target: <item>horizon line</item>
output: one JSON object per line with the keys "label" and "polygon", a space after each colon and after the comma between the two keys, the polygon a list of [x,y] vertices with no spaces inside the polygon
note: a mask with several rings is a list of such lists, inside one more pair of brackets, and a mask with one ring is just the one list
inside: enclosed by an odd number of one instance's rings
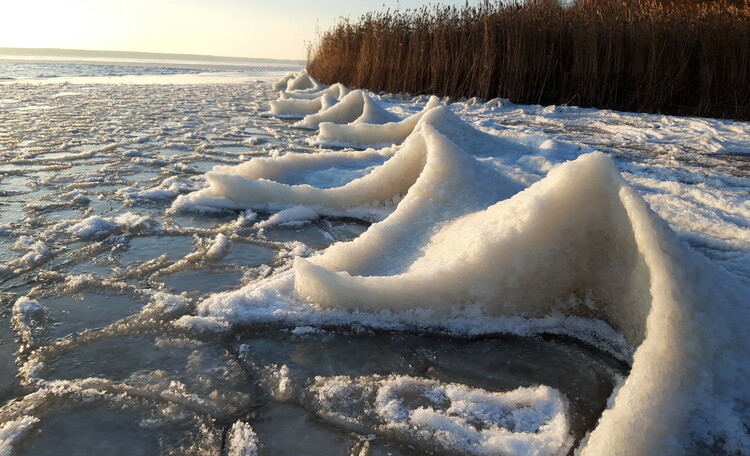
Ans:
{"label": "horizon line", "polygon": [[[212,60],[233,61],[244,61],[251,60],[256,61],[279,62],[291,62],[298,63],[307,59],[291,59],[260,57],[250,57],[222,56],[207,54],[179,53],[136,51],[108,50],[76,49],[61,48],[11,47],[0,46],[0,55],[46,56],[42,52],[54,52],[59,55],[64,55],[82,57],[104,57],[106,53],[110,56],[131,57],[135,58],[148,56],[153,58],[160,57],[164,58],[169,57],[173,59],[177,56],[177,60],[189,60],[197,58]],[[55,55],[48,55],[47,56],[52,57]]]}

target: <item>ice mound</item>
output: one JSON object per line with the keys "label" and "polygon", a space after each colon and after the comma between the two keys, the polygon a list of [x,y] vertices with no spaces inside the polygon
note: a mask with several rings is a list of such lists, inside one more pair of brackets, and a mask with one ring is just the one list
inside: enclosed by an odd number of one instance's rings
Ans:
{"label": "ice mound", "polygon": [[276,91],[286,90],[288,82],[295,78],[296,76],[294,73],[290,72],[276,82],[272,84],[272,89]]}
{"label": "ice mound", "polygon": [[315,98],[308,100],[286,100],[282,99],[276,100],[270,102],[270,115],[275,117],[284,118],[303,118],[308,115],[327,109],[337,103],[338,99],[331,95],[325,93]]}
{"label": "ice mound", "polygon": [[[549,314],[551,303],[558,301],[559,311],[603,318],[627,333],[629,342],[634,345],[642,342],[642,328],[633,326],[631,321],[642,321],[649,309],[623,303],[641,302],[648,281],[641,266],[626,209],[621,205],[614,205],[623,184],[613,167],[603,155],[589,155],[553,170],[547,178],[511,198],[488,207],[487,200],[472,204],[466,200],[479,199],[475,194],[497,186],[492,177],[481,179],[466,166],[457,166],[452,179],[434,179],[431,187],[422,189],[416,182],[392,215],[351,242],[334,246],[310,261],[298,260],[295,284],[298,294],[320,305],[371,310],[444,307],[448,310],[478,304],[489,314],[521,314],[528,317],[538,317]],[[381,266],[376,258],[385,245],[414,241],[413,233],[394,238],[397,227],[415,228],[431,233],[411,248],[401,245],[394,247],[387,266]],[[428,289],[404,287],[404,283],[432,283]],[[458,219],[463,207],[484,209]],[[580,220],[607,220],[603,223],[580,226]],[[353,301],[347,291],[350,286],[360,296]],[[445,167],[445,159],[441,156],[440,164]],[[452,222],[438,226],[444,219]],[[400,284],[393,289],[388,282]],[[612,248],[619,254],[607,253]]]}
{"label": "ice mound", "polygon": [[[173,207],[221,205],[225,207],[242,208],[279,208],[303,205],[312,207],[324,214],[337,214],[347,210],[358,208],[367,213],[378,214],[385,208],[392,208],[410,189],[416,199],[424,198],[439,187],[441,181],[457,180],[456,189],[465,192],[464,198],[454,209],[462,212],[477,207],[471,203],[470,192],[479,191],[486,196],[478,199],[484,205],[519,190],[521,186],[477,162],[474,158],[462,152],[428,125],[424,125],[419,131],[414,133],[391,158],[368,174],[339,187],[331,188],[318,188],[307,184],[291,185],[260,178],[247,178],[248,172],[243,175],[225,173],[236,170],[218,167],[206,176],[209,187],[198,192],[184,196],[176,201]],[[430,199],[434,205],[451,198],[446,189],[442,198],[434,197]],[[411,217],[416,224],[429,219],[431,207],[424,210],[424,217],[428,217],[421,222],[415,217]],[[487,183],[493,183],[489,190],[485,187]],[[475,173],[463,173],[464,168]]]}
{"label": "ice mound", "polygon": [[409,444],[418,444],[425,450],[436,450],[450,454],[485,455],[554,455],[565,454],[572,444],[566,415],[567,407],[566,400],[557,390],[543,386],[517,389],[509,392],[495,393],[458,384],[446,384],[437,381],[406,376],[348,378],[350,377],[318,377],[311,389],[318,413],[326,419],[364,434],[376,433],[397,439]]}
{"label": "ice mound", "polygon": [[336,83],[327,88],[322,89],[314,92],[288,92],[284,91],[280,93],[280,99],[304,100],[308,100],[316,98],[323,95],[330,95],[340,100],[351,91],[347,87],[340,83]]}
{"label": "ice mound", "polygon": [[324,122],[319,125],[319,134],[311,141],[315,144],[338,147],[368,148],[367,147],[379,148],[401,143],[411,134],[419,121],[427,111],[442,104],[438,98],[432,95],[426,104],[423,110],[400,121],[381,124],[358,123],[354,124],[340,124],[329,122]]}
{"label": "ice mound", "polygon": [[[314,196],[303,197],[299,201],[295,200],[294,194],[311,195],[329,191],[322,188],[333,184],[343,186],[365,173],[373,167],[381,164],[394,153],[390,150],[368,150],[366,151],[341,151],[312,154],[296,153],[289,153],[280,157],[256,157],[249,161],[235,166],[217,166],[205,176],[209,187],[186,195],[179,196],[172,204],[172,211],[182,210],[187,211],[221,208],[238,209],[254,208],[260,210],[276,210],[311,202]],[[264,199],[277,189],[282,189],[279,198]],[[313,206],[322,207],[322,203],[313,202]],[[264,193],[254,196],[255,189]]]}
{"label": "ice mound", "polygon": [[48,318],[47,309],[37,301],[24,297],[20,297],[14,304],[12,310],[13,315],[12,320],[12,324],[22,340],[29,345],[33,345],[38,337],[42,336],[45,332]]}
{"label": "ice mound", "polygon": [[371,311],[417,309],[442,309],[446,315],[461,307],[481,306],[482,314],[537,317],[553,314],[586,316],[604,320],[621,331],[635,351],[631,373],[589,439],[582,454],[608,454],[612,448],[623,449],[620,454],[682,454],[694,440],[722,443],[728,451],[747,450],[750,443],[745,427],[748,418],[747,391],[736,390],[737,379],[748,375],[748,339],[739,324],[749,316],[741,291],[748,286],[721,270],[711,267],[704,258],[687,249],[624,182],[606,157],[595,153],[554,169],[548,177],[526,190],[483,211],[461,217],[439,227],[428,241],[416,247],[419,256],[406,266],[392,266],[397,259],[381,256],[376,232],[396,229],[389,218],[350,243],[335,245],[317,258],[295,260],[295,286],[298,296],[321,306]]}
{"label": "ice mound", "polygon": [[106,218],[98,216],[90,216],[68,227],[67,232],[79,238],[87,238],[106,235],[118,229],[135,231],[135,230],[148,228],[155,223],[149,216],[143,216],[130,212],[120,215],[114,218]]}
{"label": "ice mound", "polygon": [[257,456],[259,444],[257,436],[249,424],[241,421],[237,421],[232,426],[228,435],[228,445],[227,456]]}
{"label": "ice mound", "polygon": [[325,86],[319,82],[303,69],[296,77],[287,80],[286,91],[318,91],[324,88]]}
{"label": "ice mound", "polygon": [[340,102],[330,107],[315,114],[311,114],[305,117],[294,126],[313,129],[317,128],[320,123],[325,122],[330,122],[340,124],[383,124],[391,122],[395,122],[399,120],[395,115],[387,111],[383,108],[362,90],[354,90],[342,98]]}

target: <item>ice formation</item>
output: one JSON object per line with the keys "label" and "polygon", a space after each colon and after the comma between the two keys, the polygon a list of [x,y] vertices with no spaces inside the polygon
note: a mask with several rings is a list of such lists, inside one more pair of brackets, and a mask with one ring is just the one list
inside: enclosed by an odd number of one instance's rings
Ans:
{"label": "ice formation", "polygon": [[312,129],[317,128],[320,123],[325,122],[330,122],[340,124],[383,124],[391,122],[395,122],[399,120],[396,116],[383,108],[366,93],[361,90],[353,90],[345,96],[336,104],[328,108],[317,113],[307,115],[295,125],[299,127]]}
{"label": "ice formation", "polygon": [[337,83],[326,88],[316,91],[311,92],[307,91],[283,91],[279,93],[279,99],[286,100],[290,99],[295,100],[308,100],[317,98],[323,95],[329,95],[339,100],[349,93],[350,91],[347,87],[340,83]]}
{"label": "ice formation", "polygon": [[309,74],[305,71],[302,71],[294,77],[287,80],[286,89],[288,91],[305,91],[314,92],[319,91],[325,87]]}
{"label": "ice formation", "polygon": [[273,90],[278,91],[285,90],[287,87],[288,82],[296,77],[295,73],[289,72],[284,77],[277,81],[272,84],[272,86]]}
{"label": "ice formation", "polygon": [[379,432],[408,442],[426,444],[451,454],[524,456],[529,454],[546,455],[563,455],[570,447],[569,428],[566,416],[567,406],[565,399],[559,392],[547,387],[522,388],[502,393],[494,393],[457,384],[447,384],[436,381],[404,376],[350,378],[351,377],[318,377],[312,388],[320,415],[340,425],[351,427],[360,432]]}
{"label": "ice formation", "polygon": [[[243,313],[240,306],[269,306],[286,313],[288,304],[351,312],[354,320],[389,312],[420,316],[419,325],[442,325],[459,315],[536,319],[578,317],[603,321],[621,333],[632,352],[632,369],[593,431],[579,447],[580,454],[679,454],[699,452],[706,447],[741,453],[750,450],[747,429],[747,392],[740,379],[748,377],[750,340],[741,327],[748,316],[746,282],[716,267],[684,245],[623,178],[604,154],[588,154],[552,169],[547,176],[524,189],[517,166],[529,153],[528,147],[472,129],[443,107],[427,111],[393,157],[364,176],[341,187],[324,189],[216,174],[208,176],[210,193],[229,197],[243,207],[267,202],[340,210],[375,204],[394,203],[394,211],[353,241],[338,243],[310,259],[297,258],[292,272],[204,302],[199,308],[204,315],[250,321],[260,313]],[[352,103],[346,99],[336,106],[345,107]],[[480,159],[494,155],[494,162]]]}
{"label": "ice formation", "polygon": [[[459,150],[426,123],[391,158],[368,174],[336,188],[318,188],[307,184],[299,185],[290,185],[266,179],[252,179],[234,173],[228,174],[226,167],[207,174],[208,188],[174,203],[183,206],[187,201],[197,205],[221,204],[227,207],[247,208],[260,207],[285,207],[303,205],[313,206],[324,213],[341,213],[346,210],[357,209],[364,211],[393,207],[411,188],[421,198],[429,199],[435,205],[448,203],[451,191],[467,193],[459,203],[450,206],[460,212],[477,206],[472,201],[472,194],[478,192],[487,196],[478,198],[480,205],[500,196],[508,196],[521,188],[520,184],[480,165],[475,159]],[[457,180],[457,184],[449,190],[444,190],[442,198],[427,196],[438,190],[442,180]],[[476,175],[462,175],[460,171],[462,167],[475,170]],[[421,216],[431,217],[431,205]],[[419,223],[419,216],[413,216],[414,223]],[[490,189],[485,188],[488,182],[494,183]]]}
{"label": "ice formation", "polygon": [[275,100],[270,102],[270,113],[274,116],[281,118],[303,118],[308,115],[316,113],[322,110],[327,109],[337,103],[338,99],[325,93],[316,98],[308,100],[287,100],[283,99]]}
{"label": "ice formation", "polygon": [[424,108],[419,112],[399,121],[382,124],[364,123],[341,124],[330,122],[323,122],[319,124],[319,133],[313,140],[314,144],[339,147],[345,147],[366,148],[370,147],[377,148],[386,147],[403,142],[412,132],[419,121],[427,111],[441,104],[439,99],[433,95],[428,101]]}
{"label": "ice formation", "polygon": [[[654,116],[568,107],[519,106],[504,100],[465,100],[442,106],[436,99],[351,92],[340,84],[325,87],[306,74],[289,74],[274,87],[287,113],[303,106],[322,122],[316,136],[268,114],[269,87],[259,73],[236,84],[133,86],[106,83],[77,86],[13,84],[4,81],[0,110],[0,301],[8,310],[0,328],[0,455],[72,453],[90,444],[113,456],[136,454],[438,454],[750,454],[748,372],[748,303],[750,251],[747,152],[750,148],[750,124],[721,120]],[[329,118],[342,124],[325,123],[322,114],[344,104]],[[295,65],[274,70],[276,78]]]}
{"label": "ice formation", "polygon": [[227,455],[230,456],[258,456],[258,441],[255,433],[249,424],[239,421],[235,422],[230,431],[228,439],[229,441]]}

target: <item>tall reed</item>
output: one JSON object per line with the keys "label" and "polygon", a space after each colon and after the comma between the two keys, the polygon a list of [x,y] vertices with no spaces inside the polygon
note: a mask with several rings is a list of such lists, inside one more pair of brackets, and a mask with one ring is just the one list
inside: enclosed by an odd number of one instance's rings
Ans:
{"label": "tall reed", "polygon": [[710,2],[630,1],[582,0],[568,8],[550,1],[531,0],[521,4],[484,1],[476,6],[435,6],[412,10],[368,13],[355,22],[344,20],[321,36],[312,51],[307,71],[325,83],[341,82],[349,86],[379,91],[438,94],[459,97],[508,98],[517,103],[563,104],[633,111],[750,119],[750,7],[745,0]]}

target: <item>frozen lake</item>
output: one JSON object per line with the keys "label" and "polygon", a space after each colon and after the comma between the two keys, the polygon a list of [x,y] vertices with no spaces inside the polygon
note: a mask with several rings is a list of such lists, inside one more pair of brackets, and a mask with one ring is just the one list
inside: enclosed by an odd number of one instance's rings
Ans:
{"label": "frozen lake", "polygon": [[[270,198],[244,201],[230,184],[233,167],[208,173],[261,157],[301,157],[282,171],[259,177],[289,186],[304,184],[323,190],[345,185],[385,165],[389,153],[355,151],[315,137],[318,132],[294,127],[291,119],[268,117],[269,102],[278,96],[270,86],[284,71],[266,68],[255,72],[208,74],[185,71],[111,75],[123,85],[90,73],[63,83],[7,83],[0,86],[0,334],[0,455],[107,454],[284,455],[309,454],[333,455],[494,454],[486,448],[505,448],[506,454],[557,454],[575,447],[594,429],[614,390],[630,372],[634,347],[627,329],[607,320],[625,339],[606,340],[613,328],[586,325],[590,338],[542,317],[528,328],[504,315],[462,314],[424,326],[414,314],[395,316],[352,303],[350,295],[329,300],[338,310],[316,308],[318,288],[310,288],[312,307],[300,311],[304,296],[290,298],[289,275],[311,261],[321,263],[396,213],[402,193],[384,206],[339,207],[337,199],[292,203]],[[465,199],[434,226],[484,208],[544,178],[551,168],[597,149],[609,156],[625,179],[677,235],[684,248],[693,249],[737,284],[739,296],[747,296],[750,267],[750,127],[747,123],[641,115],[563,107],[516,106],[500,100],[488,103],[471,100],[448,105],[449,111],[472,127],[535,153],[519,152],[510,166],[504,157],[472,150],[479,162],[513,179],[496,194],[488,190],[486,200]],[[417,232],[405,242],[361,247],[370,264],[336,267],[353,275],[386,277],[431,270],[416,253],[424,241],[425,257],[433,244]],[[372,95],[372,99],[396,120],[419,112],[429,100]],[[328,154],[332,161],[309,165],[314,154]],[[448,292],[434,291],[436,299],[455,299]],[[474,182],[487,189],[481,169]],[[385,290],[383,295],[402,299],[398,291]],[[611,254],[628,262],[628,251]]]}

